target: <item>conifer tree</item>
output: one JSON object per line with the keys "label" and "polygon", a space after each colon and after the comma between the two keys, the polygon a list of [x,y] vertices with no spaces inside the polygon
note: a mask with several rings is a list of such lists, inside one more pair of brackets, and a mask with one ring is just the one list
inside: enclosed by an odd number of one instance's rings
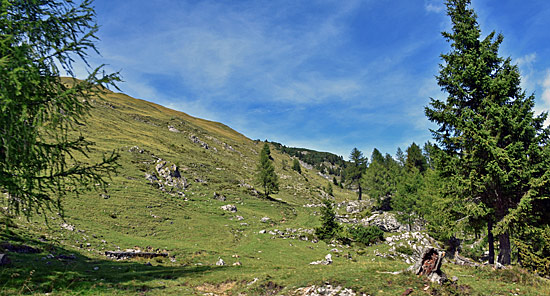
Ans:
{"label": "conifer tree", "polygon": [[357,185],[358,189],[358,200],[362,200],[362,192],[361,179],[367,167],[367,158],[363,156],[362,152],[357,149],[358,148],[353,148],[350,154],[350,158],[351,164],[347,167],[346,178],[350,183]]}
{"label": "conifer tree", "polygon": [[277,193],[279,189],[278,184],[278,178],[275,172],[274,167],[270,158],[270,151],[269,147],[267,143],[265,143],[260,154],[260,161],[258,165],[258,181],[264,189],[264,192],[267,198],[271,193]]}
{"label": "conifer tree", "polygon": [[420,148],[417,144],[413,142],[407,149],[406,151],[406,155],[405,166],[406,167],[408,171],[410,171],[414,168],[415,168],[421,173],[423,173],[427,168],[427,162]]}
{"label": "conifer tree", "polygon": [[471,9],[469,0],[450,0],[445,4],[452,23],[452,31],[441,33],[451,45],[451,52],[441,55],[443,61],[437,81],[439,85],[448,95],[446,100],[432,99],[425,111],[428,118],[439,125],[438,129],[432,131],[435,139],[442,148],[440,172],[452,182],[455,193],[468,205],[465,209],[476,209],[467,213],[486,221],[489,241],[490,263],[494,262],[494,251],[493,232],[498,235],[499,245],[498,263],[511,264],[510,231],[517,225],[520,214],[528,209],[541,192],[539,184],[548,182],[544,172],[549,168],[543,163],[542,150],[548,139],[549,130],[542,127],[547,114],[534,116],[534,95],[528,96],[520,89],[520,75],[517,66],[513,65],[510,58],[499,58],[498,50],[504,36],[492,32],[482,39],[475,12]]}
{"label": "conifer tree", "polygon": [[300,175],[301,173],[301,166],[299,160],[296,158],[294,158],[293,163],[292,169],[299,173]]}
{"label": "conifer tree", "polygon": [[105,176],[115,171],[118,155],[114,152],[104,156],[102,161],[90,163],[86,154],[93,144],[77,133],[76,127],[84,122],[91,108],[90,101],[103,94],[106,87],[120,80],[117,74],[105,74],[100,67],[94,69],[87,67],[90,73],[86,80],[62,79],[62,75],[75,77],[73,65],[78,59],[86,65],[89,52],[97,52],[95,44],[98,27],[91,0],[74,2],[67,0],[43,0],[39,1],[2,1],[0,5],[0,189],[2,212],[9,216],[25,215],[30,216],[34,213],[41,213],[46,217],[45,210],[56,210],[62,213],[62,198],[69,194],[76,195],[99,184],[105,187],[106,183]]}

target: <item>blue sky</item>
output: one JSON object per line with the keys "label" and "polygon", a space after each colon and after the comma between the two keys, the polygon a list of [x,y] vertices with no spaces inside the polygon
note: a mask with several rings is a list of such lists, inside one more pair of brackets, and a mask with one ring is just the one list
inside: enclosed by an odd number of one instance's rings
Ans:
{"label": "blue sky", "polygon": [[[103,56],[91,58],[93,64],[108,64],[107,70],[121,71],[124,81],[119,87],[128,95],[150,101],[199,117],[224,123],[252,139],[268,139],[288,145],[332,152],[347,157],[352,148],[356,147],[369,157],[373,148],[394,155],[397,147],[404,149],[414,141],[419,144],[431,139],[429,128],[434,127],[425,117],[423,111],[430,97],[444,98],[433,76],[438,74],[439,55],[450,49],[439,32],[451,28],[442,0],[288,1],[263,1],[95,0],[95,6],[100,26],[98,48]],[[511,57],[519,65],[523,78],[523,87],[528,93],[535,92],[538,112],[550,109],[550,2],[546,0],[472,0],[484,35],[494,30],[505,36],[500,55]]]}

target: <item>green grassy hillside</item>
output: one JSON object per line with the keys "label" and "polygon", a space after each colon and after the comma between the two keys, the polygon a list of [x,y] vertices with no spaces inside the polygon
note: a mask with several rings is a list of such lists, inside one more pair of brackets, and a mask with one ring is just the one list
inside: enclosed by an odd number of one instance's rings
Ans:
{"label": "green grassy hillside", "polygon": [[[409,267],[405,262],[375,255],[389,249],[388,245],[380,244],[368,247],[332,245],[316,241],[312,231],[319,225],[318,208],[303,205],[318,204],[326,194],[323,189],[329,181],[312,169],[302,168],[302,175],[289,168],[293,159],[271,148],[281,191],[267,199],[257,192],[261,190],[255,181],[256,168],[263,142],[253,141],[222,124],[200,119],[145,101],[110,92],[106,97],[92,102],[94,107],[87,122],[78,129],[87,139],[96,143],[89,156],[98,161],[102,154],[116,149],[121,156],[119,173],[113,177],[106,191],[92,191],[79,197],[64,199],[65,219],[55,213],[47,213],[47,223],[40,216],[30,220],[18,219],[0,236],[0,252],[8,254],[12,262],[0,269],[0,294],[109,295],[302,295],[298,288],[331,284],[369,295],[399,295],[409,288],[413,288],[413,295],[456,293],[478,295],[541,295],[550,293],[547,282],[516,269],[493,270],[489,267],[471,268],[446,264],[443,269],[450,275],[459,277],[459,286],[451,287],[430,286],[427,280],[408,273],[391,274]],[[115,260],[105,256],[105,252],[127,249],[166,253],[166,257]],[[165,184],[157,169],[159,164],[165,164],[162,169],[176,165],[180,174],[181,188],[176,189]],[[356,200],[356,193],[334,186],[334,202]],[[329,252],[334,260],[331,265],[309,265],[312,261],[322,260]],[[221,209],[228,204],[236,206],[236,213]],[[163,182],[150,181],[153,174]],[[216,265],[222,259],[225,265]]]}

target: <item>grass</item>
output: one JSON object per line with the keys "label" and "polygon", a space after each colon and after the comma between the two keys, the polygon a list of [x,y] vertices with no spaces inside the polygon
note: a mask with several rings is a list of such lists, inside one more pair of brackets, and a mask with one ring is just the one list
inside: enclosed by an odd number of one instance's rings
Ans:
{"label": "grass", "polygon": [[[549,295],[548,283],[519,269],[495,271],[485,267],[477,269],[446,264],[443,269],[450,276],[459,276],[459,287],[432,287],[424,291],[428,281],[408,273],[390,274],[408,267],[405,263],[376,256],[374,250],[387,251],[387,244],[345,247],[282,237],[258,232],[291,229],[312,229],[319,225],[318,208],[306,208],[305,204],[320,203],[327,181],[315,171],[302,168],[301,175],[289,168],[282,169],[283,160],[290,164],[293,160],[271,148],[282,191],[268,199],[254,193],[256,167],[263,142],[253,141],[221,124],[199,119],[147,102],[119,94],[111,94],[104,100],[96,100],[89,121],[78,131],[97,144],[90,154],[91,160],[99,160],[102,153],[114,150],[119,151],[121,168],[107,188],[108,199],[101,196],[104,192],[94,191],[64,201],[65,219],[54,213],[46,213],[48,224],[40,216],[30,220],[16,219],[10,229],[0,234],[0,241],[31,246],[38,249],[39,253],[26,254],[9,252],[12,264],[0,270],[0,295],[51,293],[57,295],[199,295],[206,293],[225,295],[267,295],[271,293],[290,295],[298,288],[328,282],[371,295],[399,295],[411,287],[416,295],[429,293],[483,295]],[[154,170],[155,156],[177,164],[182,174],[190,183],[184,197],[167,194],[152,186],[143,176]],[[171,258],[114,261],[104,256],[105,251],[134,248],[167,251]],[[333,186],[335,201],[356,200],[356,193]],[[333,254],[333,264],[325,266],[308,264],[322,259],[335,247],[343,251]],[[188,138],[193,134],[212,148],[207,150]],[[237,213],[222,211],[221,206],[234,203]],[[136,145],[147,151],[143,153],[129,152],[129,148]],[[214,192],[226,196],[226,202],[213,199]],[[60,227],[64,223],[74,225],[73,231]],[[214,265],[220,258],[226,262],[225,266]],[[179,133],[168,131],[168,125],[179,129]],[[260,222],[262,217],[270,217],[270,222]],[[75,254],[75,259],[64,258],[71,254]],[[207,182],[194,182],[196,178]]]}

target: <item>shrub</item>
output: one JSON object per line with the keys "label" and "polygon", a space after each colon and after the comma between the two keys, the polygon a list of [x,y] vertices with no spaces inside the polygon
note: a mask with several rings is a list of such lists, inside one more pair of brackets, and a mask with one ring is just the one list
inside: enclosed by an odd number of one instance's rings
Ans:
{"label": "shrub", "polygon": [[396,248],[396,252],[408,255],[412,255],[414,254],[414,250],[412,248],[405,246],[401,245],[397,247]]}
{"label": "shrub", "polygon": [[383,236],[384,232],[376,226],[371,226],[363,227],[365,226],[356,225],[348,228],[348,232],[353,240],[356,242],[362,243],[368,246],[374,243],[384,240]]}

